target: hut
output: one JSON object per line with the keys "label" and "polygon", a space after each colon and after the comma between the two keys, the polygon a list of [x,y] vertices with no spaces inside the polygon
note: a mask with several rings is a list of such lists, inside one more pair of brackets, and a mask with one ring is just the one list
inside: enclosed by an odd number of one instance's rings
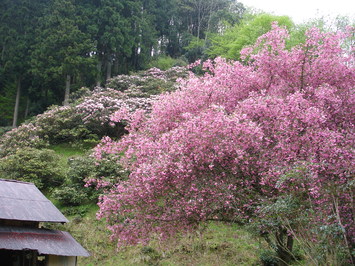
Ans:
{"label": "hut", "polygon": [[0,264],[4,266],[43,266],[41,265],[51,266],[58,265],[73,266],[77,264],[77,256],[89,256],[88,252],[67,232],[56,230],[52,230],[41,227],[43,222],[56,223],[64,223],[69,222],[64,216],[38,189],[34,184],[20,181],[0,179]]}

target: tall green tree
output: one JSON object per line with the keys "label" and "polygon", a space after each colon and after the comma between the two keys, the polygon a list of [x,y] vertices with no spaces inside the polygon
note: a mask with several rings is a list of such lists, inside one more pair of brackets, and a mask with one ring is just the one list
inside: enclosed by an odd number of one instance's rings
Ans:
{"label": "tall green tree", "polygon": [[141,0],[140,3],[140,7],[139,18],[136,25],[136,34],[138,38],[135,47],[133,56],[135,69],[140,69],[144,68],[151,59],[154,47],[157,45],[157,39],[156,20],[157,16],[154,12],[159,8],[155,0]]}
{"label": "tall green tree", "polygon": [[181,10],[181,15],[180,15],[187,30],[185,34],[185,41],[183,45],[185,51],[185,55],[190,62],[202,57],[205,55],[205,51],[209,44],[211,34],[219,34],[225,23],[232,25],[239,24],[240,19],[241,20],[245,10],[244,6],[239,2],[228,0],[208,0],[204,1],[200,0],[183,0],[180,2]]}
{"label": "tall green tree", "polygon": [[48,84],[54,86],[54,94],[59,98],[64,98],[63,104],[66,105],[69,103],[69,96],[72,83],[76,81],[81,74],[94,66],[95,60],[93,55],[95,50],[94,43],[89,34],[83,31],[80,27],[80,18],[77,13],[77,9],[73,0],[54,0],[52,4],[48,6],[46,13],[41,19],[39,27],[37,31],[37,37],[32,56],[32,73]]}
{"label": "tall green tree", "polygon": [[33,1],[25,0],[2,0],[0,3],[0,10],[3,10],[0,14],[0,83],[1,85],[0,90],[1,94],[6,95],[11,98],[3,99],[2,103],[13,105],[13,113],[12,126],[16,127],[18,120],[20,106],[21,92],[27,92],[30,83],[23,84],[28,79],[30,63],[30,47],[34,39],[37,20],[41,13],[43,6],[43,0],[37,0]]}

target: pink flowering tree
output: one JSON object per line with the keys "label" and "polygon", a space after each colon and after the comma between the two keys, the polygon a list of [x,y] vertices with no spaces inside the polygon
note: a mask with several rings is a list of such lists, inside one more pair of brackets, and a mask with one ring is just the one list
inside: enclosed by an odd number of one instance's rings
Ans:
{"label": "pink flowering tree", "polygon": [[296,217],[307,216],[306,222],[315,229],[324,226],[335,226],[345,246],[350,249],[355,244],[353,191],[355,102],[354,93],[355,76],[354,69],[354,51],[342,50],[342,44],[352,29],[347,33],[322,33],[316,29],[309,29],[305,43],[288,50],[284,47],[288,32],[274,24],[272,30],[259,38],[254,45],[243,50],[241,56],[245,62],[228,62],[220,58],[203,63],[206,74],[202,77],[191,75],[188,80],[181,82],[181,89],[169,94],[164,94],[154,104],[149,117],[139,113],[121,112],[113,116],[114,121],[126,120],[129,133],[117,142],[106,138],[96,149],[95,154],[98,160],[109,154],[122,155],[121,163],[131,172],[128,180],[115,184],[101,197],[98,217],[107,219],[113,238],[117,240],[119,245],[145,243],[152,237],[166,238],[181,230],[193,230],[199,223],[210,220],[257,222],[261,233],[269,240],[272,234],[276,242],[272,243],[282,262],[291,260],[293,238],[302,234],[302,221]]}

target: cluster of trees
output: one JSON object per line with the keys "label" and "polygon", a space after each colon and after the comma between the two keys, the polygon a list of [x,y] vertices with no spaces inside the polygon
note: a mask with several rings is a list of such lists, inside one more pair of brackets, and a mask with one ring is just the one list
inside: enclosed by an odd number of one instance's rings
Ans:
{"label": "cluster of trees", "polygon": [[1,13],[0,18],[0,118],[0,126],[11,124],[16,127],[19,108],[22,117],[42,112],[49,104],[68,104],[70,91],[82,87],[103,83],[114,75],[145,68],[155,56],[164,55],[176,58],[186,55],[192,61],[197,57],[192,54],[186,54],[186,48],[192,40],[207,38],[208,32],[220,32],[224,20],[232,25],[239,22],[245,9],[240,3],[230,0],[94,0],[87,1],[77,0],[37,0],[33,1],[23,0],[3,0],[0,4]]}

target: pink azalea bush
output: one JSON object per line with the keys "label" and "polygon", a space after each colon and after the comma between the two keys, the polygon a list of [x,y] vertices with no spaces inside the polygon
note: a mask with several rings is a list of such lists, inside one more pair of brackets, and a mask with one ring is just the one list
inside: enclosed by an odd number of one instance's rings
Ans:
{"label": "pink azalea bush", "polygon": [[84,138],[91,133],[89,131],[82,123],[82,118],[74,106],[51,106],[48,110],[15,128],[3,135],[0,140],[0,157],[15,153],[20,150],[26,147],[39,149],[48,146],[49,144],[53,144],[73,141]]}
{"label": "pink azalea bush", "polygon": [[9,131],[2,136],[0,140],[0,158],[8,155],[13,154],[25,147],[36,148],[43,148],[48,146],[47,141],[40,138],[38,132],[39,128],[32,123],[28,123],[20,126]]}
{"label": "pink azalea bush", "polygon": [[[202,77],[191,75],[189,79],[181,83],[181,89],[169,94],[164,94],[153,105],[151,114],[145,118],[141,115],[117,115],[114,120],[124,119],[130,124],[127,128],[130,133],[117,142],[107,138],[97,147],[95,153],[99,161],[106,154],[124,154],[121,161],[131,172],[128,180],[115,185],[101,198],[98,218],[106,218],[118,244],[134,244],[148,241],[152,236],[164,238],[174,234],[179,230],[192,230],[198,223],[209,220],[240,221],[249,222],[266,219],[271,212],[271,206],[279,205],[277,213],[280,230],[276,234],[278,254],[292,247],[292,238],[301,235],[301,228],[297,227],[297,216],[304,215],[310,227],[337,226],[343,242],[350,250],[355,244],[354,215],[354,129],[355,107],[354,86],[355,82],[354,63],[354,50],[343,50],[342,43],[353,32],[353,28],[346,33],[323,33],[316,29],[309,29],[305,43],[288,50],[284,46],[289,33],[275,24],[272,30],[259,38],[255,45],[244,49],[241,54],[244,62],[228,62],[219,58],[204,63],[206,74]],[[282,211],[282,203],[291,197],[298,204],[293,213]],[[287,236],[287,243],[280,245],[280,236]],[[283,252],[285,261],[289,254]],[[269,230],[266,224],[263,230]]]}
{"label": "pink azalea bush", "polygon": [[96,88],[91,95],[83,98],[80,104],[76,105],[77,112],[81,113],[84,124],[95,123],[93,124],[102,125],[111,122],[111,117],[114,113],[122,108],[127,109],[131,112],[135,111],[138,109],[143,109],[149,111],[151,104],[152,100],[147,94],[145,98],[140,95],[135,97],[134,93],[141,93],[130,90],[125,93],[112,89]]}
{"label": "pink azalea bush", "polygon": [[89,139],[94,140],[107,135],[113,137],[118,137],[124,133],[122,123],[115,123],[111,118],[112,115],[121,110],[132,112],[139,110],[150,112],[152,103],[156,97],[148,92],[155,94],[160,91],[155,86],[164,84],[164,89],[174,90],[176,87],[175,82],[178,77],[184,77],[187,71],[186,68],[177,67],[164,71],[155,68],[140,72],[133,76],[121,75],[113,78],[109,84],[115,86],[112,88],[105,88],[97,87],[91,93],[88,89],[82,88],[74,98],[73,103],[69,106],[51,106],[44,113],[40,114],[16,128],[2,135],[0,142],[0,156],[4,156],[8,154],[13,153],[18,149],[26,147],[41,148],[51,144]]}
{"label": "pink azalea bush", "polygon": [[152,95],[159,94],[166,91],[172,91],[176,89],[176,80],[180,78],[185,78],[188,74],[188,69],[185,67],[180,67],[176,66],[164,71],[154,67],[149,69],[145,71],[141,71],[130,75],[119,75],[108,80],[107,87],[124,92],[127,90],[132,90],[139,91],[143,92],[143,98],[146,93]]}
{"label": "pink azalea bush", "polygon": [[165,71],[154,68],[149,69],[145,71],[138,72],[132,75],[119,75],[109,80],[107,84],[107,88],[95,88],[92,94],[81,98],[80,103],[75,106],[76,110],[81,116],[84,123],[92,132],[96,133],[100,136],[109,135],[115,137],[121,136],[124,132],[122,130],[122,126],[119,122],[110,118],[117,112],[126,112],[131,113],[140,110],[149,113],[151,110],[151,106],[156,97],[155,95],[165,91],[171,91],[177,89],[176,80],[187,75],[187,69],[182,67],[175,67]]}

